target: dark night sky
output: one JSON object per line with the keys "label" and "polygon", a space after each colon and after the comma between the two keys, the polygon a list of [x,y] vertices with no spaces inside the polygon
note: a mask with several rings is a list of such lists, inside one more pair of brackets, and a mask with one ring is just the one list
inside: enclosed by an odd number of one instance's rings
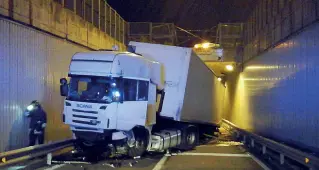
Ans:
{"label": "dark night sky", "polygon": [[208,29],[216,25],[220,22],[240,22],[245,21],[254,5],[255,5],[257,0],[106,0],[126,21],[137,22],[135,21],[158,22],[172,22],[179,26],[183,28],[190,29]]}

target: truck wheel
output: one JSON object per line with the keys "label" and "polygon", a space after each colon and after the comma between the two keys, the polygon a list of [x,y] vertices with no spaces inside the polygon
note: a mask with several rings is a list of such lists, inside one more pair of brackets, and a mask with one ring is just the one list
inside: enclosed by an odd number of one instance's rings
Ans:
{"label": "truck wheel", "polygon": [[97,145],[91,142],[83,141],[80,140],[76,142],[75,149],[78,150],[82,151],[83,152],[91,152],[96,154],[99,153],[100,153],[104,150],[100,148],[99,145]]}
{"label": "truck wheel", "polygon": [[194,148],[195,148],[198,143],[198,139],[199,135],[198,134],[198,130],[196,126],[188,125],[190,126],[185,127],[182,131],[182,138],[181,145],[177,148],[184,150],[190,150]]}
{"label": "truck wheel", "polygon": [[80,141],[76,147],[76,150],[80,151],[86,154],[90,153],[94,153],[95,155],[96,149],[95,150],[96,146],[92,143],[87,142],[83,141]]}
{"label": "truck wheel", "polygon": [[133,130],[134,132],[135,138],[135,142],[133,147],[129,147],[128,152],[128,156],[133,157],[135,157],[142,156],[145,152],[147,148],[148,144],[148,134],[146,130],[144,129],[138,128]]}

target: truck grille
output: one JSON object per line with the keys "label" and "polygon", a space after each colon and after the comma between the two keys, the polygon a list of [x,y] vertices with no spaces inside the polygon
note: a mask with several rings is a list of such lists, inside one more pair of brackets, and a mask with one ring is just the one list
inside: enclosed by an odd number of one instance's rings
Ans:
{"label": "truck grille", "polygon": [[96,111],[88,111],[75,109],[72,109],[73,112],[88,113],[93,114],[98,114],[98,112]]}
{"label": "truck grille", "polygon": [[94,119],[97,119],[97,117],[91,116],[77,115],[73,114],[73,117],[80,118]]}
{"label": "truck grille", "polygon": [[97,125],[98,122],[96,120],[95,124],[94,122],[90,122],[78,120],[73,120],[72,122],[81,124],[92,125]]}
{"label": "truck grille", "polygon": [[[84,125],[88,125],[95,126],[101,123],[98,118],[98,111],[87,111],[75,109],[72,109],[72,111],[76,113],[72,114],[72,122],[75,123]],[[107,119],[106,121],[107,128],[109,128],[110,124],[110,119]],[[85,129],[88,130],[96,130],[94,129]],[[89,114],[81,114],[83,113],[91,113]],[[90,114],[94,114],[95,115],[90,115]],[[76,129],[79,129],[77,126]],[[83,130],[85,130],[84,128]]]}
{"label": "truck grille", "polygon": [[95,130],[95,131],[99,129],[96,128],[92,128],[84,127],[75,127],[75,129],[82,130]]}

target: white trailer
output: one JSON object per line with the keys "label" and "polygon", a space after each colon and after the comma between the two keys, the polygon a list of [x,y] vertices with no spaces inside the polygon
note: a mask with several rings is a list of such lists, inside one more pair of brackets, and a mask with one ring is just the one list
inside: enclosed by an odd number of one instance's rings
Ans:
{"label": "white trailer", "polygon": [[131,156],[140,156],[146,151],[164,151],[171,148],[189,149],[195,147],[198,141],[198,124],[216,124],[219,120],[213,112],[212,99],[212,88],[215,76],[195,54],[191,48],[186,48],[135,42],[129,42],[131,52],[99,51],[76,53],[72,58],[69,70],[69,84],[65,78],[61,78],[61,95],[66,97],[63,118],[64,122],[70,126],[78,142],[80,148],[91,152],[98,151],[110,151],[114,153],[127,154]]}
{"label": "white trailer", "polygon": [[216,124],[221,121],[221,117],[213,112],[213,90],[216,82],[218,82],[216,76],[194,52],[191,48],[187,48],[154,44],[135,42],[130,42],[129,44],[134,51],[146,58],[157,61],[162,64],[164,71],[162,75],[165,80],[165,96],[162,110],[160,114],[161,116],[184,122]]}

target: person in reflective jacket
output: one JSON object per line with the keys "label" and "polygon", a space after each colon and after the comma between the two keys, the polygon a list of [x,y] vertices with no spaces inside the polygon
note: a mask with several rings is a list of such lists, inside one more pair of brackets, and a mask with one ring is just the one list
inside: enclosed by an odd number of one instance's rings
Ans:
{"label": "person in reflective jacket", "polygon": [[29,118],[30,118],[29,131],[29,146],[31,146],[35,145],[37,138],[38,140],[38,144],[43,144],[44,142],[44,133],[46,125],[47,120],[46,117],[46,113],[43,109],[38,101],[35,100],[31,102],[31,103],[27,108],[24,113],[25,116]]}

